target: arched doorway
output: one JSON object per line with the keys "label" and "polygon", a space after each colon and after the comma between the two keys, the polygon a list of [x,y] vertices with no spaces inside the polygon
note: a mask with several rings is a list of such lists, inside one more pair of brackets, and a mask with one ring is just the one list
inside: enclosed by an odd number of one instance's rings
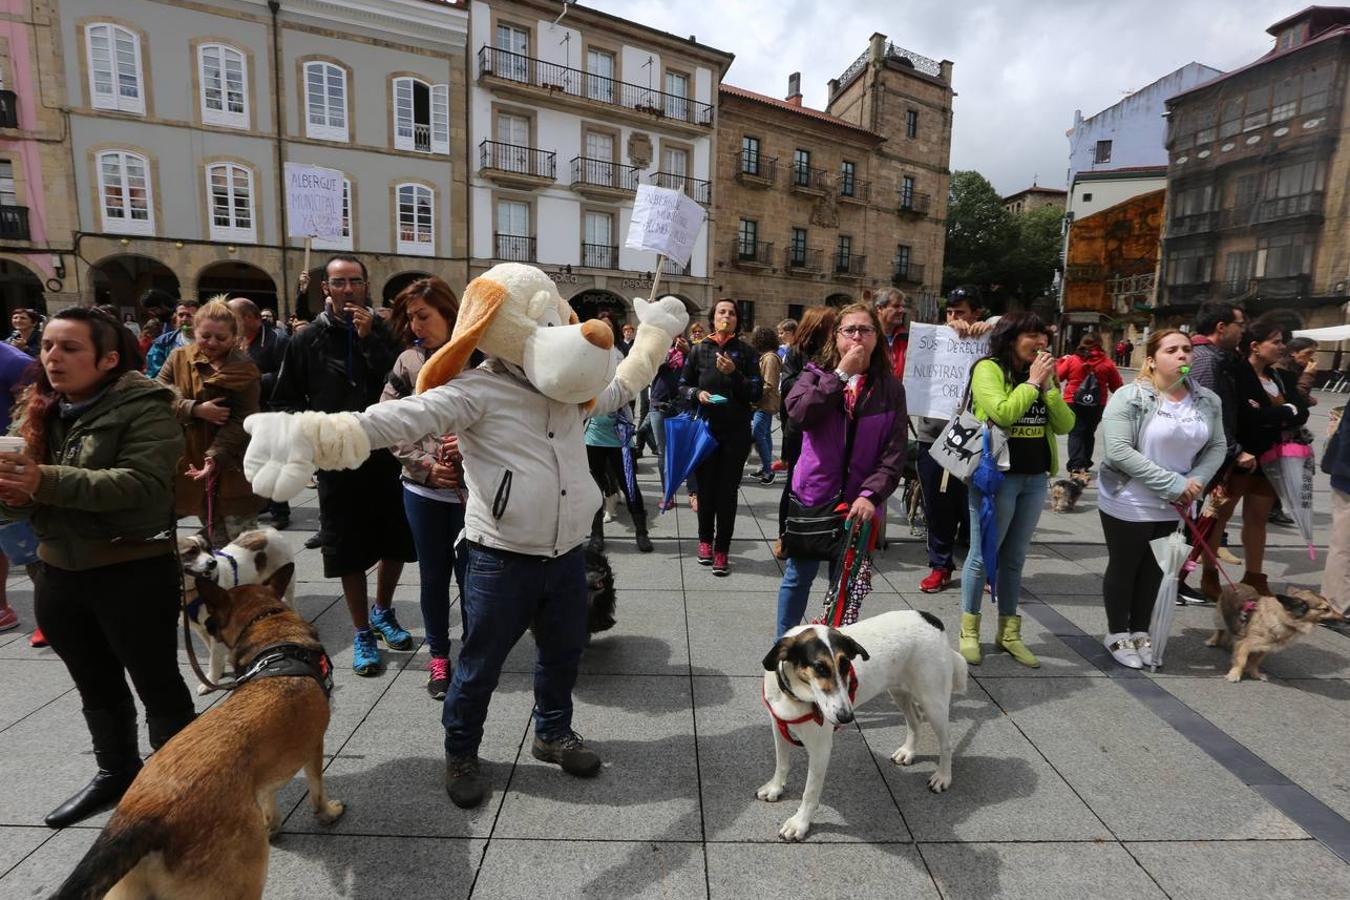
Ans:
{"label": "arched doorway", "polygon": [[382,292],[384,306],[392,306],[395,299],[400,292],[413,282],[423,278],[431,277],[430,273],[419,271],[411,271],[397,274],[391,277],[385,282]]}
{"label": "arched doorway", "polygon": [[838,309],[855,302],[855,298],[851,295],[844,293],[837,293],[829,295],[825,299],[825,304]]}
{"label": "arched doorway", "polygon": [[13,261],[0,259],[0,297],[3,297],[4,309],[3,332],[8,334],[10,316],[15,309],[33,309],[42,315],[46,315],[46,308],[43,285],[36,275],[24,265]]}
{"label": "arched doorway", "polygon": [[598,289],[591,289],[580,292],[568,301],[580,321],[596,318],[602,310],[610,310],[616,322],[623,324],[630,316],[630,304],[624,297],[610,291]]}
{"label": "arched doorway", "polygon": [[171,309],[181,296],[179,278],[169,267],[154,258],[131,254],[121,254],[105,258],[91,266],[91,277],[96,305],[112,305],[125,312],[131,312],[139,317],[158,313],[165,308]]}
{"label": "arched doorway", "polygon": [[251,264],[237,261],[220,261],[209,265],[202,270],[197,279],[197,296],[199,301],[204,302],[214,296],[224,294],[234,297],[246,297],[261,307],[278,310],[277,293],[274,281],[265,271]]}

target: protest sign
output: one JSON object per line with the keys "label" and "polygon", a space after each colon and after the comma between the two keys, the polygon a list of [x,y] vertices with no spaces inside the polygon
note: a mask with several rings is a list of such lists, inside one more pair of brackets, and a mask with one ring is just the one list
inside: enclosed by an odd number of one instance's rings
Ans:
{"label": "protest sign", "polygon": [[284,170],[288,233],[290,237],[341,239],[343,230],[343,173],[338,170],[287,162]]}
{"label": "protest sign", "polygon": [[683,266],[689,261],[700,228],[705,218],[705,212],[699,204],[680,191],[643,184],[638,187],[633,213],[625,246],[631,249],[652,251]]}
{"label": "protest sign", "polygon": [[963,396],[973,363],[988,353],[988,337],[961,339],[950,327],[924,324],[911,324],[903,378],[908,412],[912,415],[949,419]]}

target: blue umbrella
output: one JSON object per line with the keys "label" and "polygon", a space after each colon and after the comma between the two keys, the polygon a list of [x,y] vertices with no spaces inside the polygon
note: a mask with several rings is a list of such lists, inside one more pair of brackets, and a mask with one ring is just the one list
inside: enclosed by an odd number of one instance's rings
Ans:
{"label": "blue umbrella", "polygon": [[666,445],[665,452],[665,484],[662,511],[670,504],[679,485],[685,482],[699,463],[716,448],[717,442],[710,432],[707,422],[702,418],[690,413],[665,418]]}
{"label": "blue umbrella", "polygon": [[626,414],[626,410],[621,410],[616,417],[616,430],[621,442],[625,495],[630,503],[637,494],[637,489],[635,477],[635,466],[632,440],[636,430],[633,423]]}
{"label": "blue umbrella", "polygon": [[981,553],[991,594],[991,600],[997,601],[997,578],[999,538],[996,504],[996,497],[1005,476],[998,466],[997,457],[992,453],[990,432],[987,425],[984,432],[984,447],[980,462],[971,478],[971,484],[980,494],[980,513]]}

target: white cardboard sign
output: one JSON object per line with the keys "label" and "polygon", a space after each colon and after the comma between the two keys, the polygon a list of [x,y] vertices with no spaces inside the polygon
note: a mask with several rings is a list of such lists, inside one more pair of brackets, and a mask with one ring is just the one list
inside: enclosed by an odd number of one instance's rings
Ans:
{"label": "white cardboard sign", "polygon": [[343,229],[343,174],[339,170],[288,162],[284,169],[288,232],[289,237],[317,237],[327,239],[341,239]]}
{"label": "white cardboard sign", "polygon": [[903,378],[907,409],[910,415],[949,419],[963,396],[971,368],[976,361],[988,354],[988,336],[962,339],[948,326],[911,324]]}
{"label": "white cardboard sign", "polygon": [[626,248],[656,252],[682,266],[688,262],[706,214],[701,205],[680,191],[641,183],[638,188],[626,243]]}

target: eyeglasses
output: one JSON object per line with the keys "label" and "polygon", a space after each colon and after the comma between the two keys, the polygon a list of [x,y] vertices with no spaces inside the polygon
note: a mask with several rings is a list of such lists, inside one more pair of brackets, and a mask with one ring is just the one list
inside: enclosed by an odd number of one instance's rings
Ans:
{"label": "eyeglasses", "polygon": [[346,279],[344,278],[336,278],[325,281],[330,287],[340,290],[348,287],[355,288],[359,288],[364,287],[367,283],[365,279],[359,278]]}
{"label": "eyeglasses", "polygon": [[876,334],[876,329],[870,325],[850,325],[838,328],[838,333],[853,337],[866,337]]}

